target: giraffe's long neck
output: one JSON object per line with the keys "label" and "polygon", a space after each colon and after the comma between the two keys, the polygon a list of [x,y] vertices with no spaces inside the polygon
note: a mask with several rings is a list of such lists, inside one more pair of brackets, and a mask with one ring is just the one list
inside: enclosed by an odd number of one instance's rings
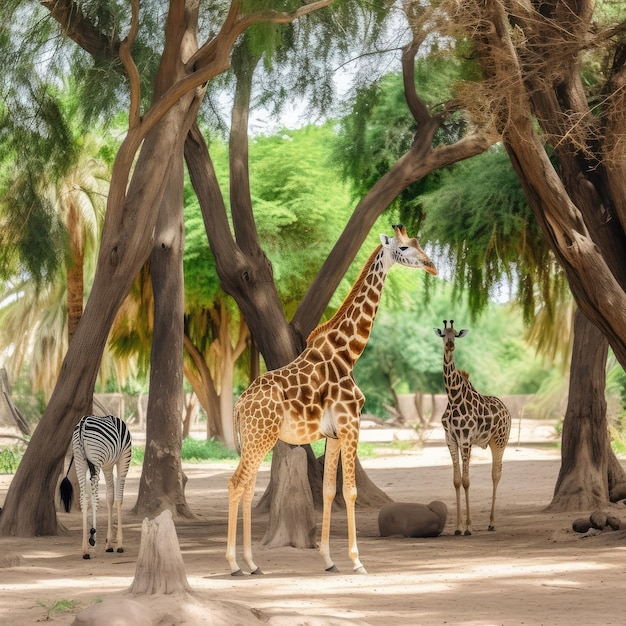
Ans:
{"label": "giraffe's long neck", "polygon": [[459,392],[465,387],[466,382],[464,378],[456,367],[454,361],[453,350],[444,349],[444,382],[450,403],[458,399]]}
{"label": "giraffe's long neck", "polygon": [[312,331],[307,340],[307,346],[320,346],[324,343],[329,343],[335,354],[340,355],[353,365],[363,352],[369,338],[377,311],[383,286],[390,264],[388,257],[382,246],[378,246],[366,263],[351,290],[340,307],[332,318]]}

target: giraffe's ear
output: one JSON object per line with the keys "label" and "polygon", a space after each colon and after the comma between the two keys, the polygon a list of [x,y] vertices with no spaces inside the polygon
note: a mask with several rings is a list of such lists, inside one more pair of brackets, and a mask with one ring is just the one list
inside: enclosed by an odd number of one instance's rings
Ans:
{"label": "giraffe's ear", "polygon": [[444,336],[444,334],[442,330],[438,328],[433,328],[434,331],[439,337],[443,338]]}
{"label": "giraffe's ear", "polygon": [[385,248],[388,248],[390,245],[390,237],[384,234],[380,234],[380,240],[382,244]]}
{"label": "giraffe's ear", "polygon": [[456,333],[456,337],[459,338],[463,337],[469,333],[469,330],[467,329],[463,329],[459,331]]}

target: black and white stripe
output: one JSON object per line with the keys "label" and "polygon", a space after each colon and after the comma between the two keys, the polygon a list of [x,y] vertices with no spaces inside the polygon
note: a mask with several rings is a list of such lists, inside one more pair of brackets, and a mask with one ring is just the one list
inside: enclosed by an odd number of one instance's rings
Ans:
{"label": "black and white stripe", "polygon": [[[117,534],[116,538],[117,552],[123,552],[122,539],[121,508],[125,481],[132,455],[132,443],[130,433],[125,423],[117,417],[109,415],[105,416],[91,416],[83,416],[74,429],[72,438],[73,460],[76,464],[76,471],[80,489],[80,503],[83,516],[83,558],[90,558],[88,544],[95,547],[96,539],[96,519],[98,504],[98,485],[101,468],[105,478],[107,496],[108,522],[105,551],[112,552],[112,507],[114,502],[117,509]],[[61,484],[61,495],[66,511],[70,510],[72,495],[72,485],[66,475]],[[92,523],[88,538],[87,527],[88,492],[86,482],[87,469],[90,475],[92,510]],[[113,478],[113,467],[116,467],[116,482]]]}

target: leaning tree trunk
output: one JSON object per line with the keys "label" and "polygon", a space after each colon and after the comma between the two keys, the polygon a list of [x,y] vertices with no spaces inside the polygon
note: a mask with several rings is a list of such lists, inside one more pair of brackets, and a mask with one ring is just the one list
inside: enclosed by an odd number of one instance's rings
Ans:
{"label": "leaning tree trunk", "polygon": [[553,511],[580,510],[586,511],[604,506],[609,503],[612,484],[624,480],[624,470],[619,477],[619,462],[616,467],[611,461],[614,455],[611,449],[606,414],[605,383],[605,372],[608,344],[606,337],[577,309],[574,324],[574,339],[571,363],[568,405],[563,424],[562,445],[562,462],[552,501],[548,508]]}

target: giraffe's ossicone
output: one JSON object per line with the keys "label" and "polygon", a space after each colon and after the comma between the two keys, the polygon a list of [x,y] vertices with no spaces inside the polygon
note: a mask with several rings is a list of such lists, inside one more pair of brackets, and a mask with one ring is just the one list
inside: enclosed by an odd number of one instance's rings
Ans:
{"label": "giraffe's ossicone", "polygon": [[243,558],[252,573],[262,573],[253,561],[251,546],[251,506],[258,469],[264,457],[279,439],[291,444],[306,444],[324,437],[327,441],[324,467],[323,490],[323,515],[320,548],[327,570],[337,571],[330,557],[329,542],[331,509],[335,494],[337,465],[341,454],[343,477],[343,493],[346,504],[348,527],[348,552],[355,572],[366,573],[358,555],[354,512],[356,496],[355,461],[358,440],[360,412],[365,398],[353,379],[353,368],[369,338],[387,271],[395,263],[414,268],[421,268],[433,275],[437,274],[435,266],[414,237],[409,239],[403,226],[395,225],[393,237],[380,235],[381,243],[370,256],[346,299],[332,318],[312,331],[303,352],[286,366],[266,373],[257,378],[238,399],[234,408],[234,433],[241,455],[239,464],[229,482],[229,513],[226,557],[233,575],[242,574],[236,559],[236,536],[239,502],[243,499]]}
{"label": "giraffe's ossicone", "polygon": [[[469,497],[469,466],[472,446],[490,447],[492,454],[492,481],[493,485],[491,515],[488,530],[495,530],[495,507],[497,486],[501,477],[503,455],[509,438],[511,423],[511,415],[504,403],[498,397],[481,395],[470,382],[468,373],[456,368],[453,355],[456,339],[464,337],[469,331],[465,329],[458,331],[453,328],[454,321],[443,320],[444,329],[434,328],[435,333],[444,341],[444,378],[448,401],[442,420],[447,444],[452,459],[453,469],[453,482],[456,493],[457,520],[455,534],[471,535],[472,531]],[[466,513],[465,522],[462,523],[460,493],[461,484],[465,492]],[[462,469],[459,462],[460,453]]]}

